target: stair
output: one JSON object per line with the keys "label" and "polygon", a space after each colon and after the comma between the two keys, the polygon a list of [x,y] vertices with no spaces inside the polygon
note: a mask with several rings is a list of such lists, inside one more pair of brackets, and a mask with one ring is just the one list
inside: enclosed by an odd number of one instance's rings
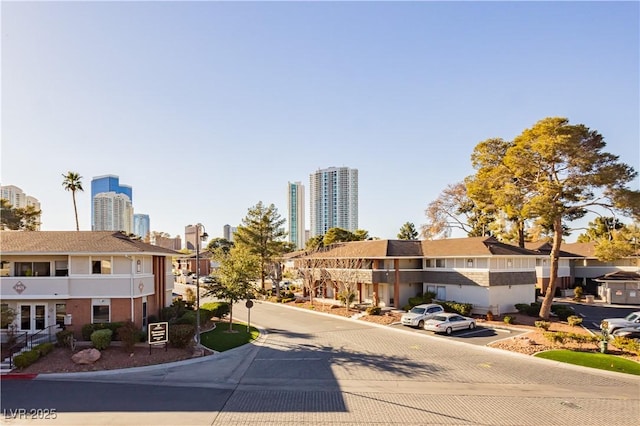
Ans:
{"label": "stair", "polygon": [[0,375],[11,373],[15,368],[15,366],[12,362],[12,358],[22,353],[27,351],[41,343],[49,342],[51,337],[47,334],[40,335],[31,342],[30,335],[27,339],[27,344],[20,351],[13,353],[12,357],[8,357],[0,361]]}

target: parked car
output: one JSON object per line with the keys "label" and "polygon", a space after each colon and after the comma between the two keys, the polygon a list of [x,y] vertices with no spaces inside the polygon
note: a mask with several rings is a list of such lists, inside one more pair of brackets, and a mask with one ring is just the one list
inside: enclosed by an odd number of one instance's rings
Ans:
{"label": "parked car", "polygon": [[439,314],[430,319],[425,322],[424,329],[438,333],[443,333],[450,334],[454,331],[464,329],[468,329],[473,330],[476,326],[476,320],[472,318],[467,317],[454,313],[442,313],[444,314]]}
{"label": "parked car", "polygon": [[614,331],[613,334],[614,337],[623,337],[633,339],[640,339],[640,326],[636,327],[632,327],[622,328]]}
{"label": "parked car", "polygon": [[601,321],[608,323],[608,332],[611,334],[617,330],[622,328],[626,328],[640,326],[640,311],[636,311],[629,314],[623,318],[608,318]]}
{"label": "parked car", "polygon": [[213,277],[209,276],[203,276],[199,278],[200,285],[201,284],[209,284],[214,282],[214,281]]}
{"label": "parked car", "polygon": [[423,328],[426,320],[431,318],[435,315],[442,313],[444,313],[444,309],[441,305],[435,304],[422,304],[414,307],[408,312],[402,315],[401,320],[402,325],[420,328]]}

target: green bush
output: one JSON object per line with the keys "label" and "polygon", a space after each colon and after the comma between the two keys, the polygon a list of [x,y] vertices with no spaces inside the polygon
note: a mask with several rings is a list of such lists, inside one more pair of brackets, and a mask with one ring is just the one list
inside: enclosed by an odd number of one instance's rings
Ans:
{"label": "green bush", "polygon": [[504,316],[503,321],[507,324],[514,324],[515,322],[514,318],[511,316]]}
{"label": "green bush", "polygon": [[540,309],[541,304],[536,302],[533,302],[529,304],[522,304],[522,303],[514,305],[516,309],[519,313],[534,317],[538,317]]}
{"label": "green bush", "polygon": [[371,306],[366,309],[366,314],[369,315],[380,315],[381,313],[381,307],[377,306],[378,307]]}
{"label": "green bush", "polygon": [[551,311],[562,321],[567,321],[568,317],[574,315],[575,311],[571,307],[564,305],[552,305],[551,307]]}
{"label": "green bush", "polygon": [[567,318],[567,321],[570,326],[576,326],[582,324],[583,320],[581,317],[574,315],[572,315]]}
{"label": "green bush", "polygon": [[162,308],[160,316],[161,320],[171,323],[182,317],[186,311],[193,311],[193,304],[188,303],[180,299],[175,299],[169,307]]}
{"label": "green bush", "polygon": [[583,296],[584,292],[583,287],[579,286],[578,286],[574,288],[574,300],[577,301],[581,300]]}
{"label": "green bush", "polygon": [[103,350],[107,348],[110,344],[112,339],[113,332],[109,329],[105,328],[106,329],[96,330],[91,334],[90,339],[94,347],[99,350]]}
{"label": "green bush", "polygon": [[36,350],[30,350],[15,356],[13,359],[15,366],[20,369],[23,369],[34,363],[38,360],[40,356],[40,352]]}
{"label": "green bush", "polygon": [[212,313],[212,316],[219,318],[222,318],[229,313],[229,306],[228,302],[207,302],[200,307],[206,309]]}
{"label": "green bush", "polygon": [[554,344],[564,344],[568,337],[568,334],[564,332],[544,332],[543,335]]}
{"label": "green bush", "polygon": [[640,342],[634,339],[619,336],[615,336],[613,341],[613,345],[625,352],[637,355],[640,355]]}
{"label": "green bush", "polygon": [[140,340],[140,331],[136,325],[131,321],[126,321],[123,326],[118,329],[118,334],[122,343],[123,350],[127,352],[131,352],[135,346]]}
{"label": "green bush", "polygon": [[174,325],[169,325],[169,341],[172,346],[178,348],[184,348],[188,347],[193,340],[195,333],[195,329],[193,325],[187,324],[178,324]]}
{"label": "green bush", "polygon": [[548,330],[550,327],[551,323],[547,321],[535,321],[534,323],[535,327],[543,329],[544,331],[548,331]]}
{"label": "green bush", "polygon": [[40,353],[40,357],[43,357],[48,354],[54,349],[54,343],[50,343],[46,342],[48,343],[43,343],[36,346],[31,350],[39,351],[38,352]]}
{"label": "green bush", "polygon": [[409,308],[404,310],[409,311],[413,308],[413,307],[421,304],[425,304],[432,303],[434,298],[436,297],[436,294],[432,292],[425,292],[427,293],[417,295],[417,296],[409,298],[408,300],[408,304]]}
{"label": "green bush", "polygon": [[96,331],[106,329],[112,330],[112,340],[119,340],[119,337],[117,333],[118,329],[123,326],[124,322],[112,322],[110,323],[92,323],[83,325],[81,331],[83,340],[88,341],[91,339],[91,335]]}
{"label": "green bush", "polygon": [[473,305],[469,303],[460,303],[453,301],[446,301],[442,302],[437,302],[442,305],[446,312],[450,312],[457,313],[461,315],[466,316],[470,315]]}
{"label": "green bush", "polygon": [[71,340],[70,340],[73,336],[73,332],[69,330],[63,330],[56,333],[56,339],[58,346],[63,347],[70,347],[71,345]]}

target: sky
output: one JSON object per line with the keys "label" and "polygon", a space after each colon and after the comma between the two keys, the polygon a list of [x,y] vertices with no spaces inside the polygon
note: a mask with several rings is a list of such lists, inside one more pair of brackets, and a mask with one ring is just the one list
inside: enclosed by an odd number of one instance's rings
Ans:
{"label": "sky", "polygon": [[[496,136],[509,141],[544,117],[560,116],[600,132],[607,143],[605,150],[640,171],[640,2],[194,2],[1,2],[1,184],[17,186],[41,202],[43,230],[75,230],[72,194],[64,190],[61,176],[69,171],[80,173],[85,191],[77,194],[80,229],[91,230],[91,178],[111,174],[133,188],[134,211],[150,215],[151,230],[184,237],[184,226],[201,222],[210,237],[222,237],[225,223],[236,227],[256,203],[274,204],[282,218],[287,219],[287,182],[299,182],[309,189],[309,175],[319,169],[344,166],[359,170],[359,228],[378,238],[395,238],[405,221],[419,227],[426,222],[425,209],[447,187],[474,173],[469,157],[477,143]],[[640,189],[636,178],[630,188]]]}

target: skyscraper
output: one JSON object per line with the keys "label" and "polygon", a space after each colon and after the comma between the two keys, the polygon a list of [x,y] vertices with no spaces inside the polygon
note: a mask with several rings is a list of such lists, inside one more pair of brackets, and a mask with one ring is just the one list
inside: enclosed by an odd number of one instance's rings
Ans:
{"label": "skyscraper", "polygon": [[295,243],[297,249],[303,249],[306,243],[305,236],[305,207],[304,186],[299,182],[292,183],[288,182],[288,237],[290,242]]}
{"label": "skyscraper", "polygon": [[150,218],[148,214],[133,214],[133,233],[137,235],[143,239],[143,240],[150,236]]}
{"label": "skyscraper", "polygon": [[119,231],[123,231],[129,234],[133,232],[133,208],[127,195],[113,192],[105,192],[94,195],[92,205],[94,213],[92,225],[92,230],[97,231],[106,230]]}
{"label": "skyscraper", "polygon": [[[121,185],[119,182],[119,177],[114,175],[106,175],[94,177],[91,182],[92,212],[92,230],[104,230],[125,231],[129,233],[133,233],[133,208],[132,187],[128,185]],[[106,196],[101,196],[99,200],[96,199],[102,194],[110,194]],[[95,207],[99,205],[100,211]],[[123,215],[116,217],[111,215]]]}
{"label": "skyscraper", "polygon": [[310,226],[311,236],[324,235],[331,228],[337,227],[353,232],[358,228],[358,170],[345,167],[332,167],[325,169],[320,169],[310,175]]}
{"label": "skyscraper", "polygon": [[[0,186],[0,198],[5,199],[10,203],[13,209],[24,208],[31,206],[36,210],[41,210],[40,204],[39,200],[32,196],[29,196],[24,193],[21,188],[13,185],[7,185],[3,186]],[[41,214],[37,218],[38,224],[35,230],[40,230]]]}
{"label": "skyscraper", "polygon": [[237,231],[237,227],[233,227],[227,224],[225,224],[223,228],[223,238],[229,241],[233,242],[234,233]]}

